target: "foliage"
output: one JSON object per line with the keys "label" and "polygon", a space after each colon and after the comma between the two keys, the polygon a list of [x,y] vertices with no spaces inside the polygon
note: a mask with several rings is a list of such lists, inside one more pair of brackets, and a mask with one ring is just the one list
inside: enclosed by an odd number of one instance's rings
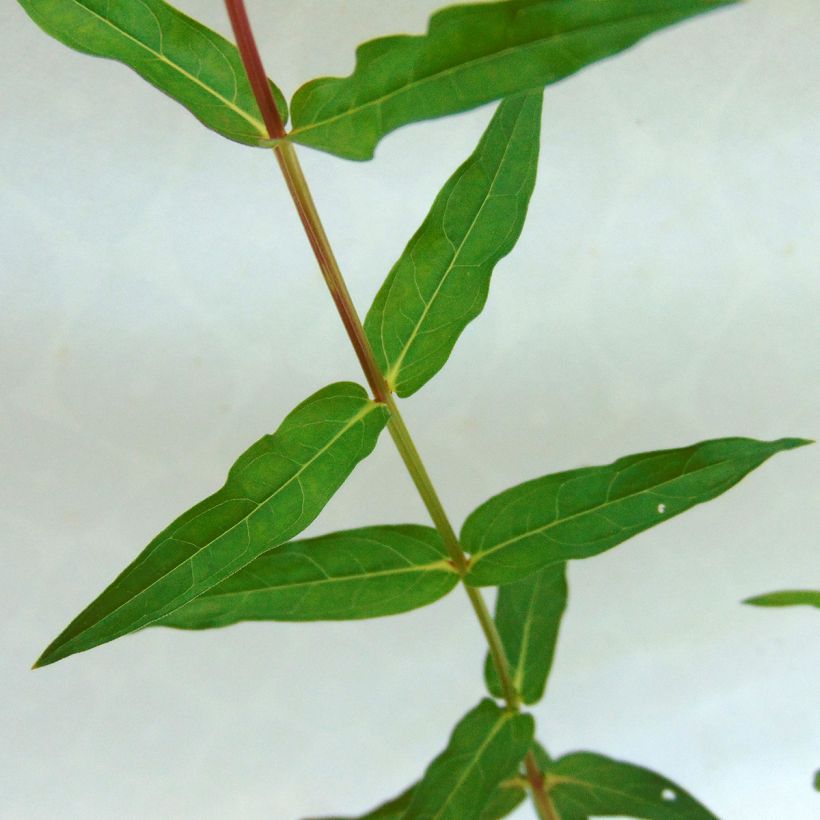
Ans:
{"label": "foliage", "polygon": [[[253,146],[272,146],[372,392],[349,382],[330,385],[299,404],[275,432],[252,445],[233,465],[222,488],[171,523],[47,648],[36,665],[46,665],[151,625],[202,630],[248,620],[289,621],[356,619],[396,614],[432,603],[462,583],[490,644],[484,674],[490,698],[484,699],[458,723],[444,749],[411,788],[364,816],[368,818],[437,818],[491,820],[510,813],[530,793],[542,818],[577,820],[604,815],[705,820],[713,815],[678,785],[646,769],[586,751],[551,759],[534,740],[535,722],[521,707],[538,702],[544,693],[568,596],[567,562],[592,557],[725,492],[774,454],[809,443],[796,437],[767,442],[728,437],[680,448],[625,456],[606,466],[586,467],[532,479],[490,498],[468,517],[457,540],[392,395],[411,396],[442,369],[464,328],[483,310],[495,264],[512,250],[522,229],[536,178],[544,88],[660,29],[734,0],[518,0],[451,7],[435,14],[425,35],[386,37],[361,45],[350,77],[314,79],[298,90],[291,104],[293,128],[285,138],[260,111],[287,122],[287,106],[279,90],[262,74],[239,0],[226,0],[240,48],[159,0],[19,0],[42,29],[74,49],[124,62],[222,136]],[[296,159],[296,142],[351,159],[369,159],[381,139],[401,125],[463,111],[498,99],[498,107],[475,151],[448,179],[379,291],[362,327],[351,303]],[[293,541],[315,518],[360,461],[369,455],[387,425],[434,523],[372,526]],[[820,605],[817,592],[790,591],[748,599],[757,606]],[[495,619],[488,616],[480,586],[498,586]]]}

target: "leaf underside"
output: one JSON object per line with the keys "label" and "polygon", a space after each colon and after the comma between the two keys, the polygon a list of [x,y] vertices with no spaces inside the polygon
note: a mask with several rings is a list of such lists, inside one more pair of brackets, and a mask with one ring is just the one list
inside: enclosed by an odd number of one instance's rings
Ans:
{"label": "leaf underside", "polygon": [[223,488],[182,515],[154,539],[120,576],[59,635],[34,665],[43,666],[148,626],[217,585],[270,549],[291,539],[311,523],[359,462],[371,452],[387,419],[386,408],[369,400],[363,388],[351,383],[337,383],[315,393],[291,412],[275,433],[264,437],[249,448],[233,465]]}
{"label": "leaf underside", "polygon": [[344,531],[289,543],[264,554],[224,581],[159,621],[155,625],[189,629],[206,629],[251,620],[300,621],[358,619],[390,615],[407,611],[432,603],[447,594],[458,582],[458,574],[447,559],[447,552],[437,532],[429,527],[410,525],[380,526]]}
{"label": "leaf underside", "polygon": [[716,820],[715,816],[691,795],[671,781],[647,769],[590,752],[580,752],[567,755],[546,765],[545,787],[554,806],[558,820],[587,820],[591,817],[608,816],[621,816],[654,820]]}
{"label": "leaf underside", "polygon": [[538,89],[574,73],[585,66],[626,49],[650,33],[693,16],[737,1],[734,0],[517,0],[506,2],[453,6],[433,15],[426,36],[390,36],[367,42],[357,49],[355,70],[346,78],[318,78],[299,88],[292,101],[293,130],[291,140],[350,159],[369,160],[381,138],[405,124],[464,111],[524,91]]}
{"label": "leaf underside", "polygon": [[454,729],[447,747],[428,767],[421,781],[414,787],[412,797],[403,816],[409,820],[481,820],[483,810],[499,785],[516,770],[531,744],[534,727],[533,717],[504,710],[486,698],[462,719]]}
{"label": "leaf underside", "polygon": [[761,607],[776,607],[799,606],[803,605],[820,608],[820,591],[814,590],[784,590],[775,592],[764,594],[746,599],[743,603]]}
{"label": "leaf underside", "polygon": [[[160,0],[132,0],[128,2],[104,0],[19,0],[20,4],[38,26],[56,39],[78,51],[119,61],[130,67],[151,84],[184,106],[207,127],[234,141],[250,145],[261,145],[269,138],[236,47],[221,36]],[[281,92],[270,83],[282,120],[287,120],[287,106]]]}
{"label": "leaf underside", "polygon": [[486,501],[469,516],[462,530],[461,543],[473,557],[467,581],[477,586],[505,584],[520,579],[551,563],[594,556],[617,545],[643,531],[723,493],[773,455],[811,442],[794,438],[765,442],[742,438],[729,438],[703,442],[689,447],[631,455],[609,465],[579,469],[546,476],[520,484]]}
{"label": "leaf underside", "polygon": [[443,367],[464,327],[480,313],[486,301],[492,271],[497,262],[511,251],[521,232],[536,176],[539,145],[542,91],[521,94],[500,104],[474,153],[463,163],[438,194],[431,210],[381,287],[365,321],[365,329],[379,364],[392,388],[402,397],[412,395]]}
{"label": "leaf underside", "polygon": [[[525,704],[537,703],[543,696],[556,647],[561,620],[567,601],[566,562],[549,565],[521,580],[499,587],[495,615],[495,622],[509,662],[514,685]],[[502,698],[504,693],[495,667],[488,653],[485,663],[485,680],[491,695]]]}

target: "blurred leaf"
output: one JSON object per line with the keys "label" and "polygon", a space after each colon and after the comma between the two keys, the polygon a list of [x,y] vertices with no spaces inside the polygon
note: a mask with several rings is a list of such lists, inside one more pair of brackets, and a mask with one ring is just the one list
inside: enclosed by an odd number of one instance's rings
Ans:
{"label": "blurred leaf", "polygon": [[805,605],[820,608],[820,591],[808,590],[787,590],[764,594],[746,599],[742,603],[762,607],[777,607]]}
{"label": "blurred leaf", "polygon": [[43,666],[145,627],[204,593],[276,545],[286,542],[310,524],[359,462],[371,452],[388,416],[384,407],[369,400],[364,390],[353,383],[337,383],[317,392],[292,411],[273,435],[266,436],[249,448],[232,467],[223,488],[182,515],[154,539],[121,575],[59,635],[34,665]]}
{"label": "blurred leaf", "polygon": [[[127,65],[150,83],[190,110],[204,125],[230,139],[250,145],[261,145],[268,135],[236,47],[219,35],[160,0],[136,0],[111,2],[107,0],[18,0],[25,11],[47,33],[72,48],[88,54],[114,59]],[[283,121],[287,120],[287,106],[281,92],[270,83]]]}
{"label": "blurred leaf", "polygon": [[[518,581],[499,587],[496,605],[495,621],[511,668],[514,686],[526,704],[536,703],[543,695],[554,654],[561,620],[567,601],[566,562],[550,565]],[[503,691],[492,659],[488,654],[485,664],[485,678],[489,691],[496,697],[503,698]]]}
{"label": "blurred leaf", "polygon": [[390,385],[401,396],[409,396],[426,383],[445,363],[462,331],[481,311],[486,300],[492,272],[497,262],[512,250],[522,230],[537,171],[542,95],[540,91],[502,101],[475,151],[442,188],[430,212],[383,284],[365,321],[365,329],[377,359]]}
{"label": "blurred leaf", "polygon": [[563,756],[550,765],[545,773],[545,787],[560,820],[586,820],[590,817],[609,816],[620,816],[653,820],[716,820],[715,816],[687,792],[671,781],[647,769],[586,751]]}
{"label": "blurred leaf", "polygon": [[458,582],[459,575],[447,559],[447,552],[438,534],[429,526],[379,526],[339,532],[286,544],[262,555],[244,568],[182,607],[161,619],[156,625],[190,629],[219,627],[248,620],[304,621],[356,619],[389,615],[414,609],[432,603],[447,594]]}
{"label": "blurred leaf", "polygon": [[546,565],[560,561],[590,557],[611,548],[645,530],[725,492],[747,474],[776,453],[811,443],[805,440],[790,438],[767,443],[741,437],[707,441],[680,449],[650,452],[624,457],[609,465],[584,468],[550,475],[520,484],[488,500],[469,516],[462,530],[461,543],[473,557],[468,582],[478,586],[505,584],[524,577]]}
{"label": "blurred leaf", "polygon": [[390,36],[368,42],[357,48],[355,72],[345,78],[319,78],[301,87],[292,100],[293,141],[352,159],[369,160],[382,136],[408,123],[464,111],[527,90],[540,89],[567,76],[590,64],[628,48],[646,35],[687,18],[729,4],[734,0],[512,0],[505,2],[452,6],[436,13],[431,19],[426,36]]}
{"label": "blurred leaf", "polygon": [[516,769],[528,750],[532,739],[534,724],[532,717],[501,709],[491,700],[485,699],[462,719],[453,731],[447,748],[430,764],[423,778],[413,791],[413,796],[404,817],[410,820],[481,820],[483,809],[491,799],[495,790],[510,773]]}
{"label": "blurred leaf", "polygon": [[[517,786],[501,783],[491,795],[480,814],[480,820],[500,820],[512,812],[527,797],[524,789]],[[403,820],[406,816],[406,811],[411,802],[414,790],[418,784],[413,785],[397,797],[356,818],[343,817],[323,818],[315,818],[312,820]]]}

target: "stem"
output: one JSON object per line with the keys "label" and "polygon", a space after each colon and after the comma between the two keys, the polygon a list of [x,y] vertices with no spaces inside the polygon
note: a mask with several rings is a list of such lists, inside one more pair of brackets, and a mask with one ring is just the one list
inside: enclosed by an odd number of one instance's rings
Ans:
{"label": "stem", "polygon": [[[388,429],[419,493],[450,555],[452,562],[463,579],[468,569],[469,563],[457,538],[435,489],[393,398],[390,394],[386,402],[391,414]],[[498,631],[481,594],[477,589],[465,583],[464,587],[486,638],[492,659],[498,673],[504,697],[510,707],[517,710],[520,706],[520,699],[512,680],[509,664]]]}
{"label": "stem", "polygon": [[[463,579],[469,567],[469,562],[458,540],[375,358],[324,229],[294,148],[290,143],[282,141],[273,150],[326,283],[375,399],[386,405],[390,412],[388,429],[455,567]],[[255,43],[243,0],[224,0],[243,62],[270,138],[283,140],[285,132]],[[480,592],[465,583],[466,592],[487,640],[509,709],[520,709],[520,698],[513,684],[509,664],[497,629]]]}
{"label": "stem", "polygon": [[544,778],[538,767],[534,753],[530,749],[525,758],[526,776],[530,786],[532,799],[541,820],[561,820],[544,786]]}

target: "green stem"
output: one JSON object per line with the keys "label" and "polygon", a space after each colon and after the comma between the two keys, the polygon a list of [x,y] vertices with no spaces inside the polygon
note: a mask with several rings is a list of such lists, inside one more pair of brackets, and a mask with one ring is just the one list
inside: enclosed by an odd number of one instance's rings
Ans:
{"label": "green stem", "polygon": [[[293,146],[283,140],[273,150],[321,271],[375,399],[387,406],[391,414],[388,427],[399,452],[462,580],[468,570],[469,562],[460,544],[395,402],[383,374],[376,361],[320,218]],[[271,139],[282,140],[286,135],[255,43],[243,0],[225,0],[226,5],[239,50],[255,96]],[[466,592],[483,631],[509,708],[516,710],[520,709],[520,698],[513,684],[509,664],[500,637],[480,591],[464,583]]]}
{"label": "green stem", "polygon": [[[386,402],[391,414],[388,429],[418,491],[447,549],[453,563],[463,579],[470,565],[457,538],[430,478],[395,402],[391,394]],[[464,582],[464,587],[487,641],[492,659],[498,673],[505,699],[510,708],[516,709],[520,708],[520,698],[513,683],[509,665],[500,636],[480,591]]]}

